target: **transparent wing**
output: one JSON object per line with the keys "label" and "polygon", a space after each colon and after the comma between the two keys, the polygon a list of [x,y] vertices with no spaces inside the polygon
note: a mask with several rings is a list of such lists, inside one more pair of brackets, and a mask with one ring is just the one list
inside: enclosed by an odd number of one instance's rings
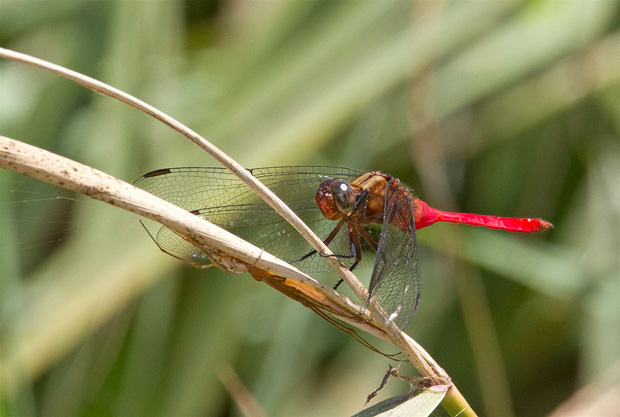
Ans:
{"label": "transparent wing", "polygon": [[383,226],[379,242],[369,289],[370,296],[374,298],[399,328],[404,329],[416,313],[420,297],[421,283],[416,244],[415,231],[413,198],[410,192],[404,187],[400,186],[397,179],[392,179],[386,186]]}
{"label": "transparent wing", "polygon": [[[151,172],[138,179],[134,185],[192,212],[287,261],[297,260],[310,251],[311,247],[293,228],[265,203],[244,183],[224,168],[206,168],[168,168]],[[320,181],[329,177],[350,181],[365,173],[363,171],[334,167],[310,166],[293,166],[250,169],[251,173],[284,201],[320,238],[325,239],[337,223],[324,218],[315,201],[314,197]],[[208,265],[209,261],[206,256],[174,231],[163,227],[156,233],[155,240],[162,249],[190,262]],[[329,270],[328,264],[317,255],[295,264],[301,269],[310,272],[324,272]],[[344,228],[329,246],[335,254],[349,254],[348,236]],[[359,266],[371,266],[372,256],[365,256]],[[371,246],[365,243],[362,250],[374,251]],[[352,260],[342,259],[345,265],[350,265]]]}

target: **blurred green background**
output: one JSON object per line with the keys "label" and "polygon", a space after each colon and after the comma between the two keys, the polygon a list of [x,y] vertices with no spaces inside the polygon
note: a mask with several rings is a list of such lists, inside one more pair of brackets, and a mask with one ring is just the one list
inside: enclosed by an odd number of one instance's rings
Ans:
{"label": "blurred green background", "polygon": [[[0,45],[57,63],[101,80],[149,102],[199,132],[245,166],[312,164],[383,170],[412,186],[420,197],[436,208],[517,217],[542,217],[556,224],[556,230],[536,235],[518,235],[457,225],[436,225],[417,233],[424,288],[420,309],[407,330],[442,365],[480,416],[536,416],[550,413],[583,386],[611,377],[617,385],[620,348],[620,3],[616,1],[244,1],[60,1],[0,0]],[[217,374],[229,364],[268,415],[331,416],[352,414],[362,408],[367,394],[376,389],[390,361],[366,349],[300,305],[246,276],[195,270],[159,252],[131,214],[4,170],[0,171],[0,379],[0,416],[240,416]],[[174,132],[137,111],[49,73],[0,60],[0,133],[91,165],[128,182],[153,169],[174,166],[215,166],[216,162]],[[406,391],[405,383],[392,381],[378,399]],[[401,366],[401,373],[413,374],[411,367]],[[330,274],[322,279],[331,284],[337,279]],[[359,271],[365,280],[371,271]]]}

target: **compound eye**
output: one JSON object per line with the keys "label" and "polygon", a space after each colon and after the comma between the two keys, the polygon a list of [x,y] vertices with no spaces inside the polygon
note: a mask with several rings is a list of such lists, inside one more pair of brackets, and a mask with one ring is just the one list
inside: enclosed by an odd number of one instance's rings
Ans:
{"label": "compound eye", "polygon": [[337,209],[342,213],[347,213],[351,212],[354,208],[356,203],[356,199],[354,191],[348,183],[344,181],[334,181],[330,186],[335,204]]}

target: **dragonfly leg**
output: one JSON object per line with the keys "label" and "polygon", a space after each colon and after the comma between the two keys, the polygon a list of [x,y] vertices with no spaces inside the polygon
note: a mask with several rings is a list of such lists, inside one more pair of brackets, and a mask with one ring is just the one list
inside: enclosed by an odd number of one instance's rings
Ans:
{"label": "dragonfly leg", "polygon": [[[361,244],[357,233],[361,234],[364,239],[377,251],[378,245],[372,236],[362,227],[358,223],[355,226],[355,233],[353,236],[350,232],[350,241],[357,245],[353,246],[352,244],[352,252],[355,246],[355,254],[356,260],[350,268],[351,272],[357,265],[361,260]],[[332,288],[336,289],[341,284],[343,280],[342,279]],[[345,256],[346,257],[353,257],[353,255]]]}
{"label": "dragonfly leg", "polygon": [[315,250],[311,250],[311,251],[307,253],[301,257],[297,259],[290,261],[290,263],[293,263],[300,262],[306,259],[311,256],[315,255],[318,252]]}
{"label": "dragonfly leg", "polygon": [[[328,246],[336,236],[343,225],[347,221],[346,217],[342,219],[330,233],[323,243]],[[311,250],[311,251],[299,258],[289,262],[292,263],[299,262],[304,260],[311,256],[317,254],[317,250]],[[318,254],[322,256],[326,257],[331,256],[342,257],[339,255],[328,255]],[[343,256],[346,257],[348,256]]]}
{"label": "dragonfly leg", "polygon": [[356,224],[357,230],[362,236],[375,250],[375,252],[378,248],[378,245],[374,239],[367,230],[366,230],[358,224],[357,226]]}
{"label": "dragonfly leg", "polygon": [[[369,232],[359,225],[358,226],[358,231],[364,238],[375,250],[376,252],[378,249],[378,244],[370,234]],[[386,253],[382,252],[379,255],[379,252],[376,253],[380,256],[382,260],[385,260]]]}
{"label": "dragonfly leg", "polygon": [[355,226],[350,224],[349,227],[350,252],[349,257],[356,257],[354,262],[349,269],[351,272],[358,265],[362,258],[361,244],[357,230]]}
{"label": "dragonfly leg", "polygon": [[[356,258],[354,262],[349,269],[351,272],[358,265],[362,258],[361,243],[355,225],[349,224],[348,227],[350,247],[350,254],[342,257],[352,258]],[[335,285],[333,288],[335,291],[343,281],[341,278]]]}

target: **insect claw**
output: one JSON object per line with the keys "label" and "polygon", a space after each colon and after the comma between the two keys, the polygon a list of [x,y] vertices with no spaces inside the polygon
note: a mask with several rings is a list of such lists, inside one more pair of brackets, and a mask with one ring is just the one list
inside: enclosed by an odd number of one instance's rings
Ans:
{"label": "insect claw", "polygon": [[361,315],[364,315],[366,313],[368,306],[369,305],[371,296],[369,294],[369,296],[361,312],[357,314]]}

